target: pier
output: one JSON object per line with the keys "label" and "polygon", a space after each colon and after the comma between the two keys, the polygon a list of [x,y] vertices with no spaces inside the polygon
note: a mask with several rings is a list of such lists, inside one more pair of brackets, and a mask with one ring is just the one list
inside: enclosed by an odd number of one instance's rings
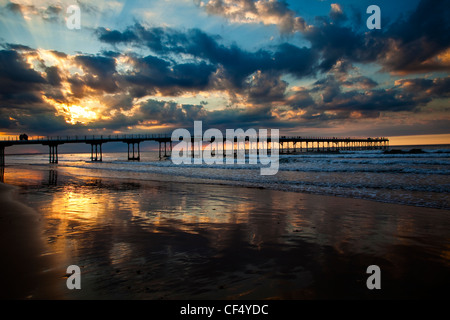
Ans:
{"label": "pier", "polygon": [[[153,134],[149,135],[141,134],[132,134],[128,135],[88,136],[44,137],[39,137],[21,140],[19,139],[0,140],[0,167],[5,167],[5,149],[10,146],[31,145],[43,145],[49,147],[49,163],[54,164],[58,164],[58,145],[80,143],[91,145],[91,161],[102,161],[102,145],[109,142],[122,142],[128,144],[128,161],[140,161],[140,143],[147,141],[154,141],[159,143],[159,158],[167,157],[171,154],[172,148],[172,144],[171,135],[165,134]],[[385,138],[356,138],[320,137],[280,136],[278,143],[279,154],[284,154],[314,152],[331,152],[365,150],[387,150],[389,147],[389,139]],[[267,137],[268,148],[272,148],[272,142]],[[194,147],[194,138],[192,138],[192,147]],[[227,141],[224,137],[223,144]],[[249,141],[247,136],[245,142]],[[235,144],[237,140],[235,137]]]}

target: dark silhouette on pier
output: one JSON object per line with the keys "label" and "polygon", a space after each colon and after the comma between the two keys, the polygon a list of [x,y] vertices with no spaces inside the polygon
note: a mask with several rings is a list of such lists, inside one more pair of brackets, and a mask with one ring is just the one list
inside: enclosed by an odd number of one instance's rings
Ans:
{"label": "dark silhouette on pier", "polygon": [[[83,136],[49,137],[28,138],[22,135],[15,140],[12,139],[0,141],[0,167],[5,166],[5,148],[17,145],[49,145],[49,163],[58,163],[58,146],[64,144],[82,143],[91,145],[91,161],[102,161],[102,144],[109,142],[120,142],[127,143],[128,147],[128,160],[140,161],[140,143],[146,141],[154,141],[159,143],[159,158],[166,157],[172,150],[172,144],[171,135],[163,134],[153,134],[149,135],[139,134],[131,134],[133,135]],[[356,138],[320,137],[280,136],[278,144],[280,154],[303,152],[338,152],[342,150],[374,150],[378,149],[387,150],[389,147],[389,139],[385,138]],[[271,141],[269,136],[266,140],[271,149]],[[192,137],[192,146],[194,141],[194,137]],[[249,141],[247,136],[244,141]],[[226,138],[223,141],[225,144]]]}

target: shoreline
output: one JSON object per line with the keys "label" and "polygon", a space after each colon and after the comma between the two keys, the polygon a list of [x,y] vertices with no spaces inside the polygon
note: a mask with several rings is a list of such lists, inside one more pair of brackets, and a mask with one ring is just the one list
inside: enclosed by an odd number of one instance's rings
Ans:
{"label": "shoreline", "polygon": [[124,171],[130,176],[117,176],[113,175],[115,170],[102,168],[89,170],[83,167],[68,166],[60,165],[54,169],[47,165],[37,164],[22,164],[20,165],[8,166],[15,171],[19,171],[21,167],[31,171],[57,171],[78,177],[110,179],[129,180],[137,180],[143,182],[147,181],[162,182],[175,182],[190,183],[204,185],[209,185],[226,186],[240,188],[250,188],[263,189],[284,192],[292,192],[298,194],[305,194],[329,197],[334,197],[348,199],[363,200],[395,205],[401,205],[427,209],[450,210],[450,206],[436,205],[430,205],[430,203],[409,202],[405,203],[400,201],[368,196],[369,195],[353,195],[332,193],[328,193],[324,191],[313,191],[298,189],[274,187],[269,184],[261,185],[261,183],[248,181],[240,181],[240,184],[235,184],[235,180],[217,179],[207,179],[203,177],[197,177],[193,178],[182,174],[179,175],[173,174],[156,173],[144,171]]}
{"label": "shoreline", "polygon": [[44,299],[57,297],[52,279],[55,275],[55,271],[52,268],[51,258],[44,256],[44,244],[42,240],[41,233],[40,217],[36,211],[22,203],[17,195],[18,187],[7,184],[0,183],[0,202],[2,206],[2,213],[0,216],[0,254],[3,258],[0,267],[0,281],[2,288],[0,295],[1,299]]}

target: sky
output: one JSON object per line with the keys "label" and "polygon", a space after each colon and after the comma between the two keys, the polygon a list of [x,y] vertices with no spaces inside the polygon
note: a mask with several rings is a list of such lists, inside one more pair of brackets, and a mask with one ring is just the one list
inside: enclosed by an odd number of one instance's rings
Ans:
{"label": "sky", "polygon": [[[97,134],[170,133],[177,128],[192,129],[194,120],[202,120],[204,128],[235,129],[279,129],[281,135],[365,137],[385,137],[407,144],[450,143],[450,0],[401,0],[397,1],[335,0],[282,1],[276,0],[172,0],[162,1],[0,0],[0,136],[7,137],[26,133],[30,136],[56,136]],[[372,15],[366,11],[371,4],[380,7],[381,29],[368,29],[366,21]],[[68,6],[76,6],[80,13],[80,29],[70,28],[74,15]]]}

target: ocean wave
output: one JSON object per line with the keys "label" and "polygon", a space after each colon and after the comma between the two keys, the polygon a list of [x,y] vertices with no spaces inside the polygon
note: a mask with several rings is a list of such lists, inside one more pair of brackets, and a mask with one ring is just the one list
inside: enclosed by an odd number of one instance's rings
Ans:
{"label": "ocean wave", "polygon": [[[352,152],[336,154],[280,155],[279,173],[274,176],[261,176],[259,169],[268,165],[248,164],[248,156],[245,164],[188,164],[176,165],[169,159],[159,160],[156,153],[149,153],[141,157],[141,161],[127,161],[123,153],[105,154],[102,162],[89,162],[89,154],[82,154],[67,156],[61,155],[58,167],[76,168],[85,169],[79,172],[90,176],[107,177],[120,177],[138,179],[158,179],[176,181],[181,180],[186,182],[222,184],[263,188],[366,199],[439,208],[448,208],[450,189],[450,155],[434,150],[425,154],[396,154],[386,155],[381,152]],[[9,156],[9,165],[36,165],[48,168],[48,157],[42,154],[25,158],[17,156]]]}
{"label": "ocean wave", "polygon": [[[423,174],[427,175],[431,174],[442,175],[450,175],[450,164],[438,162],[429,162],[420,164],[398,163],[355,163],[356,166],[343,166],[347,163],[329,163],[312,162],[299,164],[297,163],[280,163],[278,171],[316,172],[350,172],[391,173]],[[123,161],[103,162],[125,166],[131,171],[137,168],[148,167],[173,168],[196,168],[230,170],[258,170],[263,167],[267,167],[267,165],[255,164],[204,164],[174,164],[170,161],[160,161],[131,163]],[[444,166],[448,166],[448,169],[444,168],[433,168],[419,167],[424,164],[436,166],[440,165]],[[370,164],[373,166],[366,166]],[[394,164],[399,166],[392,166]]]}
{"label": "ocean wave", "polygon": [[[203,183],[222,184],[235,186],[254,187],[285,191],[302,192],[335,196],[342,196],[356,198],[367,199],[400,204],[415,205],[435,208],[450,209],[447,199],[450,192],[450,184],[412,184],[407,182],[401,183],[395,181],[390,181],[382,180],[378,182],[365,181],[361,182],[331,181],[315,180],[317,181],[291,180],[284,180],[276,178],[276,176],[262,176],[254,173],[238,171],[233,174],[228,175],[224,175],[217,172],[198,170],[193,171],[179,170],[175,168],[148,167],[144,166],[135,170],[130,170],[134,173],[150,173],[164,175],[171,177],[182,177],[187,178],[187,181],[203,181]],[[77,168],[106,170],[112,172],[130,172],[129,168],[125,166],[119,167],[109,167],[78,165]],[[138,179],[148,180],[151,177],[144,174],[139,174]]]}

